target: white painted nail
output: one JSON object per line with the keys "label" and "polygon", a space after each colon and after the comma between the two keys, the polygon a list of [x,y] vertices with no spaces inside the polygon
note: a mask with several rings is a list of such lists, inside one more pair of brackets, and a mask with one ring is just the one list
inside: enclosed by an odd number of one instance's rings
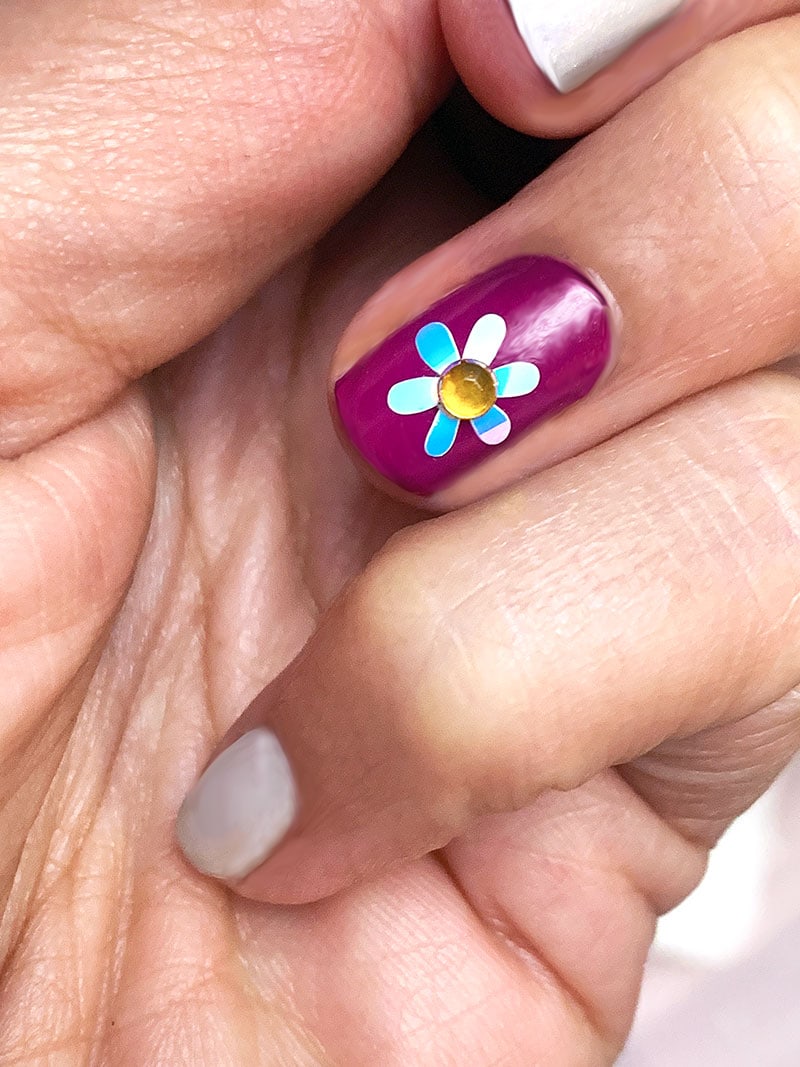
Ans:
{"label": "white painted nail", "polygon": [[243,735],[212,762],[186,798],[179,812],[176,828],[177,840],[190,863],[203,873],[222,879],[237,879],[245,877],[263,863],[284,837],[296,816],[298,804],[294,777],[280,743],[271,731],[261,728]]}
{"label": "white painted nail", "polygon": [[671,16],[681,7],[684,0],[508,0],[520,33],[535,63],[561,93],[567,93],[577,88],[615,60],[641,37]]}

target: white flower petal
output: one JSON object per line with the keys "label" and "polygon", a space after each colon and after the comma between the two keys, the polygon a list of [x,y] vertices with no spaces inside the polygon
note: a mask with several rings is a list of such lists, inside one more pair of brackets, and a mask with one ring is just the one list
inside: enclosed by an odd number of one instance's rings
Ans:
{"label": "white flower petal", "polygon": [[507,324],[501,316],[494,314],[488,314],[478,320],[472,330],[464,350],[463,359],[480,363],[489,367],[496,357],[505,339],[507,331]]}

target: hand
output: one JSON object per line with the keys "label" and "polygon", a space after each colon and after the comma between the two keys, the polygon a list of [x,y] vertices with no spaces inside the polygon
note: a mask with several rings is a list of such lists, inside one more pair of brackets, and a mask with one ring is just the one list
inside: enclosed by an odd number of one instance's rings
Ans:
{"label": "hand", "polygon": [[[481,822],[441,857],[428,857],[329,902],[296,909],[256,907],[189,875],[172,844],[172,817],[201,760],[244,704],[292,658],[346,579],[358,574],[389,534],[415,521],[416,513],[368,490],[335,448],[322,397],[328,355],[346,321],[382,277],[461,227],[481,209],[435,165],[424,143],[378,194],[313,252],[300,255],[212,340],[136,387],[124,384],[196,338],[378,174],[431,103],[442,61],[432,40],[387,74],[385,143],[357,143],[365,112],[347,110],[348,138],[331,140],[323,115],[316,133],[324,164],[300,202],[264,177],[263,162],[285,129],[236,99],[213,125],[206,84],[176,112],[138,105],[121,147],[113,147],[115,97],[97,94],[90,67],[81,64],[83,144],[98,147],[68,203],[57,196],[69,181],[70,122],[48,168],[24,182],[25,157],[12,157],[5,201],[25,240],[10,240],[3,362],[3,464],[0,515],[4,634],[0,663],[8,685],[3,728],[4,969],[0,1014],[5,1058],[34,1063],[51,1053],[73,1063],[263,1063],[484,1062],[523,1055],[525,1063],[608,1062],[627,1025],[655,912],[679,899],[700,875],[707,841],[788,756],[797,726],[791,698],[741,727],[745,739],[769,721],[771,745],[735,747],[759,758],[711,774],[679,743],[680,767],[701,794],[689,843],[654,811],[687,821],[668,785],[659,798],[642,782],[651,809],[612,771],[567,794],[546,794],[531,809]],[[760,411],[769,450],[792,437],[793,388],[781,381],[730,387],[741,392],[702,409],[710,431],[727,404],[750,427]],[[792,484],[776,498],[767,479],[756,487],[737,466],[737,483],[767,525],[790,511]],[[153,22],[141,28],[147,44],[195,57],[197,27],[162,35]],[[235,52],[237,78],[258,80],[262,75],[261,38]],[[406,211],[413,188],[419,219],[402,240],[383,246]],[[154,488],[155,516],[122,610],[116,614],[147,525]],[[788,607],[770,633],[788,648],[792,615]],[[118,190],[113,154],[139,177]],[[757,595],[768,563],[755,551],[750,576]],[[30,86],[18,106],[46,106],[48,96]],[[708,522],[736,514],[718,493]],[[407,108],[407,71],[426,90]],[[681,88],[697,93],[706,73],[697,66]],[[187,151],[183,165],[155,147],[165,142]],[[42,32],[31,39],[46,55],[52,37]],[[724,115],[724,78],[711,102]],[[779,286],[773,278],[771,311],[779,319]],[[224,12],[218,36],[236,37]],[[595,141],[600,159],[619,143]],[[731,732],[714,736],[727,754]],[[770,597],[766,618],[782,607]]]}

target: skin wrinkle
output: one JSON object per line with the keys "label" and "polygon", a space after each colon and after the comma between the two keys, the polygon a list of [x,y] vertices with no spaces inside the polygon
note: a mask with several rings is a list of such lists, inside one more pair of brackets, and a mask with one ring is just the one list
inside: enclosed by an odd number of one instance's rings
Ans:
{"label": "skin wrinkle", "polygon": [[[43,572],[41,555],[38,549],[38,541],[30,522],[26,522],[23,516],[14,508],[17,516],[16,530],[28,546],[27,556],[30,561],[33,577],[31,582],[32,588],[29,595],[17,597],[12,601],[7,588],[11,583],[4,583],[4,599],[8,598],[8,606],[4,606],[0,619],[3,624],[0,628],[0,634],[11,629],[13,623],[15,630],[21,622],[39,621],[44,611],[41,593],[47,586]],[[17,606],[17,601],[22,605],[29,601],[35,608],[25,617]],[[8,503],[14,507],[14,498],[9,498]]]}
{"label": "skin wrinkle", "polygon": [[[128,866],[129,870],[125,880],[130,884],[130,902],[127,907],[117,909],[120,916],[119,926],[116,932],[110,935],[110,943],[118,945],[120,949],[117,956],[117,979],[108,981],[105,996],[109,1002],[118,989],[119,981],[119,970],[123,964],[124,956],[121,951],[122,947],[127,944],[133,933],[124,916],[135,914],[134,909],[135,902],[133,895],[133,869],[129,860]],[[97,1019],[109,1018],[108,1012],[96,1012]],[[153,620],[154,632],[158,632],[159,618]],[[114,766],[115,759],[110,762],[109,777]],[[140,820],[143,815],[139,815]]]}
{"label": "skin wrinkle", "polygon": [[689,739],[669,741],[633,764],[636,773],[646,772],[666,783],[673,781],[687,787],[694,781],[707,787],[709,780],[719,778],[734,785],[752,776],[753,767],[760,765],[767,767],[769,775],[774,764],[782,765],[800,727],[796,714],[800,703],[800,690],[794,689],[784,697],[753,715],[727,725],[712,728]]}
{"label": "skin wrinkle", "polygon": [[[333,8],[315,9],[315,24],[297,33],[296,11],[280,13],[273,7],[235,13],[225,6],[219,10],[228,55],[233,47],[239,50],[236,66],[222,68],[216,60],[217,78],[224,78],[224,86],[213,87],[215,75],[206,69],[198,78],[184,62],[187,46],[197,52],[196,34],[191,33],[192,45],[170,45],[164,63],[168,70],[178,63],[190,96],[201,94],[201,107],[179,113],[179,128],[198,124],[204,133],[199,142],[214,147],[208,158],[213,166],[194,165],[190,170],[171,167],[168,175],[163,174],[163,164],[153,170],[152,159],[145,160],[150,144],[162,137],[164,121],[175,122],[176,104],[173,92],[167,94],[168,108],[161,111],[145,105],[154,88],[135,81],[137,95],[135,125],[131,125],[124,95],[113,99],[113,115],[107,98],[92,94],[91,111],[84,106],[83,98],[92,87],[85,84],[86,74],[71,87],[67,83],[57,104],[66,115],[81,111],[80,131],[64,121],[58,123],[75,141],[75,154],[84,168],[87,154],[100,157],[87,173],[98,175],[97,195],[86,198],[85,182],[81,187],[84,206],[91,201],[94,218],[90,229],[96,233],[97,245],[120,246],[119,227],[121,211],[131,212],[130,191],[135,189],[137,198],[148,211],[139,213],[139,242],[144,220],[154,227],[153,204],[162,205],[169,215],[176,200],[198,205],[196,228],[203,231],[201,244],[207,245],[208,203],[213,203],[218,226],[214,239],[218,242],[225,230],[231,235],[227,248],[219,247],[221,265],[235,259],[244,271],[243,248],[252,258],[255,233],[252,221],[269,190],[265,186],[264,159],[277,153],[289,163],[300,125],[290,117],[302,113],[304,138],[308,136],[308,106],[310,95],[319,97],[315,112],[315,137],[330,144],[330,153],[342,154],[342,139],[334,142],[327,130],[326,115],[334,113],[340,105],[350,107],[349,97],[342,99],[330,91],[330,71],[334,71],[344,93],[358,93],[358,79],[349,79],[340,59],[354,54],[364,40],[363,35],[342,33],[343,19],[361,20],[366,17],[360,5],[339,3]],[[124,298],[125,313],[115,324],[110,301],[132,283],[136,288],[149,267],[144,262],[126,285],[126,271],[133,257],[129,248],[122,263],[111,262],[102,274],[116,276],[114,286],[108,286],[108,298],[96,287],[85,292],[73,292],[67,304],[72,326],[65,320],[60,326],[58,319],[66,314],[61,308],[51,321],[56,339],[62,332],[75,343],[72,350],[77,357],[95,337],[111,338],[116,328],[117,341],[107,342],[98,366],[116,362],[117,382],[100,380],[95,387],[101,399],[89,408],[91,414],[122,382],[141,370],[140,359],[152,359],[152,349],[143,343],[138,327],[126,339],[125,322],[134,327],[150,314],[149,308],[156,291],[145,294],[130,293]],[[330,170],[322,159],[316,175],[313,152],[297,175],[302,184],[315,189],[330,183]],[[150,57],[154,34],[138,28],[139,41],[129,46],[131,53],[113,52],[116,73],[137,54]],[[201,267],[199,262],[192,266],[182,291],[184,301],[196,301],[199,315],[207,314],[207,302],[191,283],[191,275]],[[69,187],[65,186],[63,168],[59,168],[58,181],[49,181],[62,203],[69,193],[70,233],[75,233],[76,215]],[[161,261],[168,245],[177,239],[167,218],[162,220],[167,231],[154,234],[152,246]],[[385,19],[387,35],[399,19],[380,10],[370,12],[368,30],[376,34]],[[201,27],[200,37],[217,45],[213,19],[181,13]],[[202,114],[211,109],[218,111],[222,102],[227,110],[228,123],[205,124]],[[110,55],[103,54],[102,45],[98,53],[93,53],[90,61],[106,75]],[[297,220],[297,197],[292,198],[285,217],[291,225],[307,224],[307,219]],[[109,321],[115,327],[109,332],[105,317],[87,332],[87,325],[105,302]],[[267,77],[281,97],[264,92],[264,54],[281,63],[267,62]],[[275,125],[263,111],[281,106],[281,122]],[[270,242],[279,256],[281,252],[275,245],[275,231],[265,229],[260,239]],[[222,182],[228,190],[237,185],[241,197],[219,196]],[[6,434],[10,449],[17,450],[19,438],[11,427]],[[119,148],[114,151],[114,115],[120,115],[116,125],[122,137]],[[79,52],[90,51],[94,39],[72,44]],[[197,338],[188,325],[193,315],[187,315],[185,346]],[[64,155],[64,144],[60,143],[51,149],[60,161]],[[193,186],[191,197],[182,195],[188,178]],[[386,83],[389,69],[384,61],[379,74]],[[267,130],[277,130],[271,144],[265,144]],[[52,126],[52,107],[48,107],[47,137]],[[28,132],[31,128],[30,113],[20,125]],[[115,172],[124,176],[124,181],[111,186]],[[203,264],[202,284],[206,284],[209,264]],[[34,271],[42,268],[35,256],[29,264]],[[84,391],[84,398],[75,397],[75,404],[85,403],[90,394]],[[415,94],[415,112],[425,105]],[[63,384],[58,374],[52,385],[60,390]],[[420,94],[423,90],[420,77],[418,86],[408,91]],[[129,24],[122,19],[121,28],[129,36]],[[215,140],[214,129],[223,129],[223,135]],[[132,172],[142,176],[138,189]],[[72,366],[63,373],[69,383]],[[31,181],[24,182],[25,187],[30,196]],[[51,359],[42,364],[52,366],[57,362]],[[392,106],[399,109],[397,93]],[[34,277],[30,287],[40,288]],[[159,28],[156,36],[163,36],[165,29]],[[188,273],[178,262],[174,267]],[[85,72],[88,64],[77,64]],[[63,411],[65,397],[59,396]],[[177,236],[185,240],[180,228]],[[262,258],[258,271],[264,270]],[[169,22],[165,15],[158,20]],[[201,188],[207,182],[207,192]]]}
{"label": "skin wrinkle", "polygon": [[[687,840],[707,849],[713,848],[739,812],[747,807],[770,786],[787,765],[791,754],[796,750],[800,735],[795,731],[794,735],[786,737],[783,749],[769,755],[769,763],[763,764],[747,778],[738,775],[694,777],[687,771],[683,780],[677,778],[673,781],[662,773],[657,756],[639,766],[638,761],[624,772],[637,791],[647,796],[652,804],[657,806],[665,819]],[[689,762],[694,758],[691,742],[685,743],[685,756]],[[726,739],[720,730],[720,751],[724,750]],[[677,760],[679,751],[676,746],[674,751]]]}
{"label": "skin wrinkle", "polygon": [[[62,764],[62,770],[56,778],[54,784],[54,788],[58,787],[59,778],[62,778],[61,787],[62,789],[65,784],[63,780],[64,775],[62,774],[64,768],[68,764]],[[80,846],[80,842],[78,841],[74,843],[74,849],[73,856],[77,854],[77,851]],[[76,740],[76,736],[73,736],[71,740],[71,747],[74,747]],[[88,825],[85,829],[86,834],[90,832],[90,828]],[[9,913],[8,906],[7,904],[6,917]],[[40,818],[44,817],[44,813],[45,809],[43,809],[42,814]],[[8,963],[9,956],[6,954],[6,962]],[[24,879],[20,886],[24,887]],[[63,821],[59,819],[58,821],[60,825]],[[10,911],[13,915],[13,906]],[[10,950],[7,946],[7,954]],[[80,813],[80,808],[78,812],[82,815],[84,813]],[[21,933],[17,936],[21,936]],[[13,956],[10,957],[13,959]],[[51,792],[52,795],[52,789]]]}
{"label": "skin wrinkle", "polygon": [[34,728],[25,739],[5,754],[1,765],[0,814],[2,818],[3,836],[6,845],[0,877],[0,899],[6,900],[22,841],[25,835],[25,821],[29,807],[35,807],[35,797],[42,791],[42,784],[54,773],[68,739],[70,725],[67,716],[54,716]]}
{"label": "skin wrinkle", "polygon": [[[282,996],[280,1003],[283,1026],[289,1032],[287,1042],[292,1048],[293,1062],[297,1062],[299,1067],[337,1067],[328,1052],[314,1034],[308,1020],[304,1018],[288,996]],[[238,916],[232,916],[231,921],[235,926],[235,941],[252,1014],[255,1015],[259,985],[263,985],[264,969],[262,962],[254,959],[248,948],[252,940],[249,936],[248,917],[243,910]],[[281,1042],[281,1052],[272,1051],[275,1058],[281,1055],[288,1061],[290,1055]],[[282,973],[286,987],[293,992],[291,979]],[[267,1057],[266,1042],[260,1043],[260,1052],[263,1058]],[[305,1054],[301,1062],[299,1057],[300,1049],[301,1045]],[[270,978],[274,980],[275,974],[270,974]],[[271,1033],[278,1028],[273,1026]]]}
{"label": "skin wrinkle", "polygon": [[[770,504],[775,507],[785,523],[787,547],[796,544],[800,536],[800,508],[792,503],[790,490],[800,482],[800,447],[788,455],[784,448],[779,462],[770,462],[771,458],[762,449],[761,441],[754,436],[745,440],[742,434],[736,454],[740,458],[745,457],[750,460],[769,495]],[[779,632],[787,627],[800,601],[800,589],[779,618],[771,620],[768,632]],[[764,440],[769,441],[768,429],[773,417],[766,408],[760,425],[764,428]]]}
{"label": "skin wrinkle", "polygon": [[558,977],[558,973],[537,945],[531,941],[530,932],[522,930],[501,905],[495,901],[488,917],[486,908],[476,906],[467,887],[447,859],[446,852],[438,852],[437,858],[447,876],[467,903],[478,923],[487,924],[492,934],[496,938],[499,949],[508,953],[513,961],[519,962],[534,975],[537,984],[546,984],[550,994],[558,996],[587,1029],[594,1033],[611,1056],[616,1056],[620,1049],[619,1037],[609,1035],[603,1022],[598,1019],[596,1011],[581,992]]}
{"label": "skin wrinkle", "polygon": [[[715,177],[717,193],[728,205],[731,221],[744,236],[759,268],[751,273],[756,279],[765,278],[758,286],[748,279],[742,302],[757,307],[759,295],[767,318],[760,314],[761,322],[779,323],[787,319],[794,321],[796,313],[788,308],[771,318],[775,283],[782,284],[781,279],[773,276],[776,267],[783,268],[782,258],[777,251],[783,245],[780,240],[765,241],[765,220],[771,230],[782,215],[790,215],[785,228],[787,237],[796,230],[797,215],[795,199],[792,194],[794,179],[784,157],[779,152],[772,157],[763,153],[764,131],[770,127],[764,120],[764,111],[759,94],[749,93],[736,101],[739,106],[725,114],[721,130],[713,135],[726,144],[726,151],[720,152],[704,143],[699,146],[704,164]],[[776,121],[781,130],[798,125],[799,117],[797,91],[787,90],[780,103],[777,94],[765,94],[768,109],[781,112]],[[702,358],[718,362],[730,353],[730,348],[718,352],[704,353]],[[694,355],[688,352],[679,365],[684,366]],[[667,374],[679,368],[667,365]],[[743,335],[748,333],[748,324],[743,323]]]}
{"label": "skin wrinkle", "polygon": [[[40,486],[60,513],[66,530],[70,531],[76,558],[80,555],[78,548],[78,532],[76,528],[75,513],[79,512],[82,521],[88,519],[87,530],[82,534],[102,548],[104,542],[105,526],[104,517],[99,516],[99,509],[84,483],[77,478],[66,463],[51,460],[46,471],[49,476],[52,472],[65,481],[75,493],[75,499],[70,501],[68,492],[59,492],[56,484],[50,477],[38,480]],[[100,588],[114,589],[112,577],[103,552],[99,551],[91,562],[97,566],[96,575]],[[28,476],[32,482],[36,483],[38,479],[29,472]]]}
{"label": "skin wrinkle", "polygon": [[[199,579],[198,583],[199,603],[197,610],[200,618],[208,625],[209,610],[213,603],[213,582],[204,580],[208,572],[207,561],[203,559],[202,540],[198,535],[196,525],[188,495],[185,490],[186,473],[184,468],[180,473],[182,485],[182,496],[186,505],[187,516],[183,531],[182,556],[190,558],[195,555],[199,561],[198,571]],[[206,642],[200,642],[200,659],[202,679],[201,686],[203,698],[200,703],[206,710],[206,714],[215,731],[220,730],[214,712],[211,679],[212,671]],[[204,629],[202,620],[197,629]]]}
{"label": "skin wrinkle", "polygon": [[[770,497],[765,500],[762,512],[752,515],[753,502],[742,496],[742,508],[750,509],[748,516],[727,493],[724,479],[715,481],[713,489],[717,499],[709,495],[709,477],[697,465],[692,448],[687,447],[677,453],[677,465],[689,463],[696,474],[703,474],[703,492],[693,485],[692,496],[678,506],[673,493],[664,497],[665,509],[683,517],[671,534],[675,544],[681,544],[681,555],[675,558],[674,578],[681,578],[680,562],[691,549],[687,549],[687,529],[690,533],[689,544],[696,544],[697,559],[706,557],[709,540],[708,535],[709,524],[714,532],[713,541],[725,555],[713,565],[713,574],[720,579],[732,573],[740,576],[749,589],[748,553],[741,555],[735,536],[731,536],[731,529],[739,529],[757,546],[762,546],[765,532],[764,521],[771,521],[774,514],[774,502]],[[487,645],[483,646],[482,659],[475,661],[475,646],[462,637],[463,625],[454,621],[463,617],[473,599],[486,610],[486,590],[479,577],[476,583],[467,584],[467,593],[454,598],[440,597],[437,587],[409,585],[414,582],[415,565],[401,582],[405,586],[405,604],[420,602],[408,615],[431,620],[431,629],[437,634],[436,659],[427,661],[439,672],[446,671],[446,679],[439,688],[448,692],[447,708],[470,708],[481,690],[480,680],[485,677],[528,679],[527,688],[531,688],[533,681],[526,670],[524,657],[514,668],[500,671],[486,668],[483,661],[487,657],[492,660],[493,654]],[[738,680],[733,678],[728,689],[722,685],[714,700],[721,716],[725,709],[740,699]],[[739,434],[732,421],[728,430],[736,439],[726,441],[722,450],[717,449],[715,456],[728,454],[736,457],[737,469],[741,469],[742,448]],[[625,573],[629,571],[630,561],[625,550],[626,539],[618,538],[620,556],[604,552],[603,565],[604,580],[613,588],[614,576],[608,573],[608,564],[616,558],[625,561]],[[445,569],[441,576],[442,588],[463,587],[461,582]],[[605,653],[611,666],[615,660],[613,634],[604,634]],[[629,503],[626,513],[626,520],[634,531],[642,524]],[[759,644],[766,651],[768,647],[767,635],[761,636],[759,623],[755,620],[752,625],[753,640],[759,635]],[[527,766],[520,780],[530,783],[538,781],[540,777]],[[660,515],[661,509],[651,490],[648,512],[652,515]],[[573,566],[582,573],[596,573],[598,568],[581,561]],[[694,706],[699,707],[704,700],[704,691],[699,688],[690,697]],[[504,694],[500,705],[504,708],[501,722],[507,717],[514,719],[512,707],[506,706]],[[761,432],[758,445],[752,440],[749,446],[763,450],[762,440],[770,441],[770,437]],[[578,783],[570,778],[560,780],[557,784],[565,788]],[[505,602],[506,589],[498,586],[494,595]],[[703,439],[702,431],[697,427],[694,432],[698,441]],[[668,541],[664,559],[670,559],[672,555]],[[423,700],[420,710],[424,718],[427,700]],[[478,565],[474,571],[479,575],[487,569]],[[384,643],[390,650],[393,642],[389,636]],[[402,556],[403,542],[394,542]],[[522,797],[515,797],[514,806],[522,802]],[[374,609],[365,608],[366,615],[374,614]],[[721,516],[725,516],[725,526],[719,525]],[[442,605],[446,605],[446,615],[441,615]],[[778,448],[777,452],[783,455],[786,450]],[[663,572],[663,564],[659,562],[659,569]],[[713,561],[709,558],[704,565],[708,565]],[[542,657],[540,651],[534,661]],[[502,645],[507,652],[507,641]],[[563,553],[556,557],[562,561]],[[487,568],[494,574],[494,568]],[[780,417],[776,429],[780,427]],[[641,461],[641,448],[638,454]]]}
{"label": "skin wrinkle", "polygon": [[[70,559],[80,575],[92,575],[92,587],[99,602],[94,608],[105,615],[120,596],[120,575],[113,580],[110,561],[115,552],[104,538],[97,538],[101,529],[106,530],[107,516],[100,520],[99,475],[106,473],[113,478],[118,474],[134,483],[138,477],[145,477],[146,456],[136,456],[133,446],[141,446],[143,438],[137,425],[136,438],[116,439],[126,447],[118,462],[91,449],[75,452],[71,441],[55,454],[42,457],[36,468],[20,463],[7,468],[17,484],[14,498],[6,496],[6,504],[14,518],[14,531],[25,536],[28,550],[18,555],[34,564],[38,577],[24,583],[12,603],[12,611],[17,630],[20,622],[27,622],[29,629],[35,627],[36,636],[42,636],[44,626],[55,636],[83,621],[90,606],[85,600],[76,604],[73,595],[65,596],[62,604],[52,596],[54,589],[38,546],[42,529],[41,518],[36,524],[26,521],[25,516],[35,514],[37,504],[29,499],[31,488],[47,503],[55,505],[55,514],[61,514],[70,552],[62,552],[62,566]],[[97,546],[97,550],[88,561],[82,558],[86,543]],[[81,454],[81,477],[77,476],[72,467],[75,454]],[[26,603],[38,606],[36,613],[26,616],[21,613]],[[95,456],[103,461],[93,472],[87,462]],[[64,480],[71,492],[59,492],[56,479]],[[53,612],[54,603],[62,607],[62,612]],[[124,468],[134,463],[138,470]]]}
{"label": "skin wrinkle", "polygon": [[[762,598],[755,584],[748,580],[747,560],[751,554],[747,550],[747,545],[740,547],[734,534],[739,533],[754,546],[758,547],[758,531],[754,529],[728,495],[722,483],[714,481],[708,473],[705,493],[697,492],[689,507],[705,512],[703,519],[711,519],[711,524],[717,536],[713,541],[718,558],[717,572],[721,576],[727,572],[740,576],[736,596],[744,596],[760,609]],[[766,635],[762,635],[761,619],[753,617],[747,634],[742,639],[742,645],[750,650],[754,660],[758,661],[760,648],[766,649]],[[716,702],[720,708],[737,703],[739,679],[733,679],[728,687],[722,684]],[[686,525],[698,553],[704,552],[707,541],[704,527],[697,524],[696,530],[690,520]],[[735,515],[739,524],[737,529],[732,531],[729,525],[721,526],[718,515]],[[710,493],[719,496],[727,506],[727,511],[716,506]],[[697,700],[702,699],[702,692],[697,692]]]}
{"label": "skin wrinkle", "polygon": [[[390,1028],[398,1027],[402,1034],[402,1044],[398,1050],[398,1064],[406,1063],[411,1057],[416,1063],[434,1054],[434,1047],[442,1048],[441,1035],[459,1019],[482,1018],[495,1018],[503,1012],[503,996],[481,994],[470,988],[460,1008],[456,1010],[444,1003],[440,1009],[438,1003],[426,1004],[424,1000],[415,998],[407,1004],[399,1004],[399,1022],[391,1021]],[[410,975],[424,971],[437,993],[436,1001],[445,995],[449,974],[462,974],[462,981],[469,985],[472,976],[464,973],[463,945],[450,939],[450,929],[437,927],[426,941],[406,948],[404,938],[398,954],[397,939],[391,939],[394,950],[390,957],[385,955],[382,962],[405,961],[405,974]],[[500,959],[503,971],[518,971],[518,963],[510,959],[493,937],[476,945],[476,953]],[[453,1048],[451,1056],[460,1061],[467,1055],[473,1054],[489,1040],[489,1030],[481,1025],[469,1046]],[[471,911],[459,896],[459,914],[471,928],[479,929]],[[441,1018],[441,1027],[424,1029],[425,1020],[430,1022],[435,1014]],[[497,1006],[491,1015],[484,1016],[480,1005],[493,1003]],[[430,857],[424,862],[441,875],[441,866]],[[421,1044],[409,1044],[409,1038],[418,1035],[428,1038]],[[406,926],[408,921],[402,912],[399,918],[390,917],[399,925]],[[552,1010],[549,986],[547,1014]],[[553,1006],[560,1005],[560,998],[556,992]],[[419,911],[415,901],[411,914]],[[375,1055],[376,1049],[372,1044],[369,1052]]]}
{"label": "skin wrinkle", "polygon": [[[42,859],[43,847],[40,834],[36,835],[32,828],[38,823],[43,825],[48,822],[47,806],[58,788],[65,785],[61,764],[63,753],[70,743],[71,728],[76,708],[82,697],[88,671],[84,668],[69,687],[60,701],[51,710],[50,723],[60,723],[60,733],[63,740],[56,758],[52,782],[45,775],[37,791],[46,800],[31,805],[29,810],[37,813],[29,819],[31,829],[18,822],[12,822],[20,839],[19,852],[13,859],[18,875],[9,889],[0,925],[0,960],[5,961],[17,942],[25,915],[25,910],[37,887],[37,876],[27,877],[26,863],[31,856],[30,870]],[[46,833],[50,836],[51,858],[58,866],[62,861],[57,854],[56,839],[61,832],[54,829],[58,820],[53,818]],[[29,760],[35,767],[35,751],[32,747],[38,735],[33,734],[27,739]],[[11,819],[12,812],[4,806],[3,815],[5,820]],[[12,788],[13,777],[10,773],[6,778],[8,788]],[[34,779],[33,775],[25,779],[26,786],[30,786]],[[20,773],[19,764],[13,763],[12,772]],[[48,748],[48,758],[52,758],[54,750]],[[42,740],[50,736],[46,732]]]}
{"label": "skin wrinkle", "polygon": [[[64,805],[52,800],[55,795],[54,788],[63,788],[65,797],[69,797],[71,783],[68,763],[72,746],[69,738],[53,779],[54,787],[47,791],[41,810],[30,828],[24,850],[21,854],[18,871],[22,875],[13,887],[4,910],[1,941],[3,945],[1,976],[5,978],[12,973],[33,926],[33,919],[25,919],[26,910],[33,916],[39,915],[47,895],[56,892],[59,885],[70,881],[84,841],[89,837],[93,829],[91,813],[77,805],[71,825],[62,826],[61,816]],[[81,817],[89,816],[77,837],[72,832],[74,827],[80,827]],[[58,853],[58,845],[65,846],[69,840],[69,850]],[[42,845],[45,837],[50,839],[47,846]],[[41,859],[46,854],[46,863]],[[28,862],[33,855],[33,863]]]}
{"label": "skin wrinkle", "polygon": [[[198,544],[205,544],[211,540],[202,557],[210,585],[216,588],[223,584],[226,571],[238,566],[244,544],[253,546],[245,555],[258,557],[259,551],[269,550],[287,561],[296,559],[299,568],[301,556],[295,549],[290,529],[281,530],[275,522],[265,545],[261,543],[262,533],[266,528],[261,513],[264,498],[258,493],[256,480],[252,492],[234,492],[228,506],[234,507],[235,525],[230,529],[225,529],[222,537],[212,534],[206,522],[201,521],[203,501],[211,486],[192,478],[186,486],[196,520]],[[286,453],[273,439],[280,436],[280,424],[265,437],[264,430],[242,414],[233,423],[225,419],[222,443],[218,431],[210,434],[207,444],[218,459],[225,493],[232,486],[247,485],[260,475],[263,465],[263,455],[268,444],[270,460],[277,470],[270,479],[269,494],[280,494],[291,479],[282,471]],[[250,396],[254,389],[264,394],[267,405],[286,410],[284,375],[275,377],[262,369],[260,352],[258,361],[251,369],[252,376],[264,375],[264,379],[243,387],[243,392]],[[236,336],[223,331],[206,346],[215,366],[214,375],[237,355]],[[242,699],[255,694],[268,678],[257,667]],[[262,306],[256,301],[243,310],[242,314],[248,321]],[[292,580],[293,566],[286,566],[286,577],[292,588],[292,595],[297,603],[296,583]],[[191,431],[180,433],[181,443],[196,436]],[[222,733],[227,725],[227,721],[217,723],[216,737]],[[224,704],[230,703],[230,692],[224,694]],[[256,338],[259,345],[264,341],[260,332]],[[243,592],[246,603],[250,592],[246,588]],[[261,412],[262,406],[256,401],[255,410]],[[299,645],[292,645],[291,654],[297,651]],[[308,631],[303,627],[303,640]],[[269,314],[266,304],[262,312]]]}
{"label": "skin wrinkle", "polygon": [[[293,397],[297,394],[298,379],[304,351],[308,343],[310,326],[316,310],[312,299],[312,284],[319,258],[312,254],[307,258],[307,266],[299,283],[298,315],[294,324],[294,341],[292,345],[286,380],[286,399],[291,409]],[[308,527],[310,516],[302,514],[296,506],[292,506],[287,531],[287,544],[292,546],[293,561],[298,571],[300,585],[312,608],[312,618],[319,615],[323,599],[312,569],[308,567],[310,538]],[[290,484],[296,476],[301,476],[301,464],[295,455],[307,463],[307,456],[302,448],[306,435],[302,418],[290,418],[286,420],[285,433],[282,440],[282,453],[287,466],[287,480]]]}

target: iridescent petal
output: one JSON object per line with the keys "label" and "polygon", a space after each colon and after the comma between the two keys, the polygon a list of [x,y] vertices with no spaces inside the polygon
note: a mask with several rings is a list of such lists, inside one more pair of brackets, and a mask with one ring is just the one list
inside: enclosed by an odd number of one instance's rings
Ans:
{"label": "iridescent petal", "polygon": [[430,377],[420,377],[399,382],[393,386],[387,395],[387,402],[390,409],[397,414],[408,415],[426,411],[436,407],[438,402],[438,378]]}
{"label": "iridescent petal", "polygon": [[505,339],[507,331],[507,324],[501,316],[494,314],[488,314],[478,320],[470,333],[463,355],[463,359],[477,362],[489,367],[496,357]]}
{"label": "iridescent petal", "polygon": [[474,431],[484,443],[490,446],[499,445],[507,439],[511,431],[511,422],[507,414],[495,405],[485,414],[471,421]]}
{"label": "iridescent petal", "polygon": [[417,333],[415,342],[419,355],[428,366],[436,373],[441,375],[448,367],[459,361],[460,357],[453,335],[447,326],[439,322],[434,322],[425,326]]}
{"label": "iridescent petal", "polygon": [[541,375],[538,367],[533,364],[525,362],[516,362],[497,368],[494,372],[497,383],[498,397],[503,398],[524,396],[534,391],[540,383]]}
{"label": "iridescent petal", "polygon": [[455,443],[460,421],[452,417],[443,410],[439,410],[433,421],[425,443],[425,450],[428,455],[435,458],[441,457],[448,453]]}

